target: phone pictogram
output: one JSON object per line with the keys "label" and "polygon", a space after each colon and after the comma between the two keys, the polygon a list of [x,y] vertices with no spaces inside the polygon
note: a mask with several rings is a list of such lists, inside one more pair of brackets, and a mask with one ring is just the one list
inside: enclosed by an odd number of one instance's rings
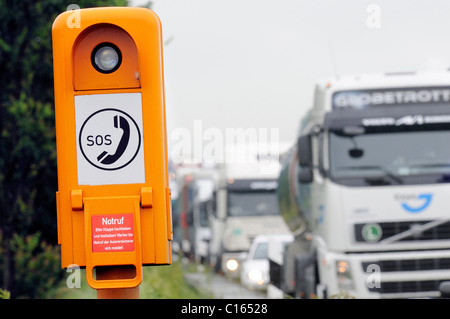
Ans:
{"label": "phone pictogram", "polygon": [[[142,148],[141,141],[141,128],[133,117],[129,114],[121,110],[113,108],[105,108],[92,111],[92,108],[86,108],[86,118],[82,119],[83,123],[80,127],[78,135],[78,147],[82,157],[91,165],[99,169],[109,171],[118,170],[127,166],[133,162]],[[138,113],[135,117],[139,119],[142,116]]]}
{"label": "phone pictogram", "polygon": [[96,159],[101,163],[107,165],[115,163],[124,153],[128,145],[130,137],[130,126],[127,120],[123,117],[119,115],[115,115],[113,118],[113,124],[116,129],[122,129],[123,133],[116,150],[114,154],[110,154],[109,155],[107,151],[103,151]]}

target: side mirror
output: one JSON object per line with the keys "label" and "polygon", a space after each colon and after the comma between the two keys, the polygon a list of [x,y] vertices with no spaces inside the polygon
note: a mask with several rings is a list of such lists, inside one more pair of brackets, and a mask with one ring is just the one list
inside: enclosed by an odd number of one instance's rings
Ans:
{"label": "side mirror", "polygon": [[186,213],[186,223],[189,227],[193,225],[193,207],[189,207]]}
{"label": "side mirror", "polygon": [[298,142],[298,151],[299,165],[305,167],[311,167],[312,165],[312,150],[311,139],[311,135],[303,135],[299,137]]}
{"label": "side mirror", "polygon": [[222,208],[227,207],[228,203],[227,202],[227,192],[225,186],[224,188],[220,188],[217,193],[216,211],[216,215],[219,220],[223,221],[226,219],[226,215],[227,215],[226,209]]}
{"label": "side mirror", "polygon": [[299,137],[297,147],[299,164],[298,177],[298,181],[301,183],[311,183],[313,180],[313,174],[312,167],[313,163],[312,156],[312,150],[311,135],[303,135]]}

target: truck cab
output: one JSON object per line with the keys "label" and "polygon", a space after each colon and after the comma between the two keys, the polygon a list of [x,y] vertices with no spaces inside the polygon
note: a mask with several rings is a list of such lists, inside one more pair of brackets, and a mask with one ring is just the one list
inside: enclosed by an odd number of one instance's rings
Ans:
{"label": "truck cab", "polygon": [[280,203],[284,203],[283,216],[297,237],[289,253],[291,277],[296,284],[290,288],[298,297],[348,295],[359,298],[439,297],[439,285],[450,278],[450,214],[446,211],[450,204],[450,149],[446,145],[450,139],[450,73],[433,74],[408,74],[355,76],[319,82],[316,88],[313,107],[304,119],[298,142],[285,166],[286,193],[296,199],[286,206],[287,198],[280,198]]}
{"label": "truck cab", "polygon": [[210,249],[211,262],[215,267],[216,271],[220,271],[229,276],[237,278],[240,273],[242,263],[246,258],[253,240],[259,234],[270,234],[289,233],[288,228],[280,213],[277,203],[276,191],[278,184],[277,179],[279,172],[279,162],[278,157],[272,161],[259,161],[256,157],[252,160],[242,162],[224,163],[219,170],[218,184],[215,193],[215,208],[211,218],[212,235]]}

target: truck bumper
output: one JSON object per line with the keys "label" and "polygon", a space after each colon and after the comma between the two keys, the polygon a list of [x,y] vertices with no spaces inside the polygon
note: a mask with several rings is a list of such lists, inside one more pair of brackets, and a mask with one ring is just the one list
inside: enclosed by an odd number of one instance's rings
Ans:
{"label": "truck bumper", "polygon": [[370,253],[353,253],[341,254],[319,251],[317,259],[321,283],[326,285],[328,297],[382,298],[427,298],[440,297],[439,286],[441,282],[450,280],[450,250],[434,250],[432,251],[413,251]]}

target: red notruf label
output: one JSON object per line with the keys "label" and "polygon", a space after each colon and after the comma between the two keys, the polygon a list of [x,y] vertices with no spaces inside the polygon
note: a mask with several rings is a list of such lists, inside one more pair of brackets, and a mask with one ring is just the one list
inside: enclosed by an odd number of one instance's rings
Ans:
{"label": "red notruf label", "polygon": [[133,251],[135,250],[134,239],[134,227],[133,214],[112,214],[108,215],[94,215],[91,217],[92,239],[92,252],[116,252]]}

